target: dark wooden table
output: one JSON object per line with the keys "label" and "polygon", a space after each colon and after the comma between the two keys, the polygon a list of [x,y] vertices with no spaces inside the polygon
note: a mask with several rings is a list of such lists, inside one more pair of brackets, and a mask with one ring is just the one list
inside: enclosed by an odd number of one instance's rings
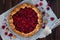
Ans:
{"label": "dark wooden table", "polygon": [[[2,14],[4,12],[17,4],[23,0],[0,0],[0,14]],[[60,40],[60,26],[58,26],[58,27],[52,30],[53,31],[52,34],[49,35],[45,38],[41,38],[43,39],[38,38],[37,40]],[[47,0],[50,4],[51,2],[51,7],[52,9],[55,13],[58,18],[60,17],[60,0]],[[1,40],[1,37],[0,39]]]}

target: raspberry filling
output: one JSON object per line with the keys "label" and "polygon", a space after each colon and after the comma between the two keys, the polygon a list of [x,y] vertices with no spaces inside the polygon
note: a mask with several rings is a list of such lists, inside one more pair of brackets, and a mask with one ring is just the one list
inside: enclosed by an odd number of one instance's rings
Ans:
{"label": "raspberry filling", "polygon": [[19,31],[27,34],[27,33],[31,32],[35,29],[37,24],[38,24],[38,18],[37,13],[31,8],[27,8],[27,7],[23,9],[22,8],[17,12],[15,12],[17,13],[12,16],[13,20],[13,24],[15,25],[15,29]]}

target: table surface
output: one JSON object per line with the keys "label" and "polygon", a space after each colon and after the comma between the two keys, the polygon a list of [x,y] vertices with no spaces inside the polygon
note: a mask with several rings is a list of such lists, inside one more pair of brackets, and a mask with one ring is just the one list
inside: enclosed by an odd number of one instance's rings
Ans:
{"label": "table surface", "polygon": [[[9,9],[17,4],[23,0],[0,0],[0,14],[1,14]],[[49,35],[45,38],[41,38],[43,39],[38,38],[37,40],[60,40],[60,26],[58,26],[58,27],[52,30],[52,34]],[[51,7],[54,12],[59,19],[60,16],[60,11],[59,13],[60,9],[59,10],[60,6],[60,0],[47,0],[47,2],[51,3]],[[0,40],[3,40],[1,38],[0,36]],[[53,5],[53,6],[52,7],[52,5]]]}

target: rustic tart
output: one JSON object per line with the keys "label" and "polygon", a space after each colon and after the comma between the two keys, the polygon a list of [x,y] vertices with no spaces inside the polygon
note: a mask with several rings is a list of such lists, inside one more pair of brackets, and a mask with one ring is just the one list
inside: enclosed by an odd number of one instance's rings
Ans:
{"label": "rustic tart", "polygon": [[9,13],[8,20],[10,27],[16,34],[26,37],[29,37],[37,33],[40,29],[42,25],[42,15],[39,9],[33,5],[28,3],[25,3],[21,4],[15,8]]}

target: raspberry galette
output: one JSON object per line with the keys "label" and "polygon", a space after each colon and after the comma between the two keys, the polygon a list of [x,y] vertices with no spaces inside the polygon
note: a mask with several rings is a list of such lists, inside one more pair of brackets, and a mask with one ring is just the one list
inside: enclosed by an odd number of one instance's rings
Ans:
{"label": "raspberry galette", "polygon": [[40,29],[42,25],[42,15],[38,8],[37,8],[31,4],[27,3],[24,3],[20,5],[13,9],[14,10],[10,12],[8,17],[8,21],[11,28],[16,34],[26,37],[29,37],[37,33]]}

